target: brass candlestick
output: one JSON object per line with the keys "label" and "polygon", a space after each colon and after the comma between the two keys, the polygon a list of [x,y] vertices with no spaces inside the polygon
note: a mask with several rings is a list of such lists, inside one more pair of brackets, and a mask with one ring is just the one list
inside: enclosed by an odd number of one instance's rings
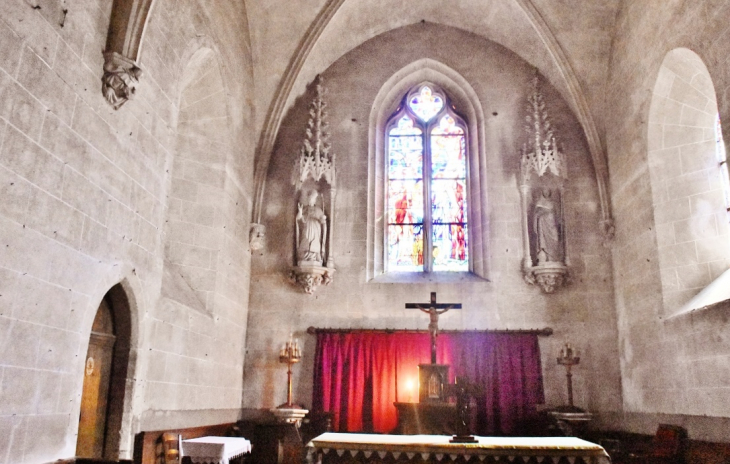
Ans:
{"label": "brass candlestick", "polygon": [[572,366],[579,364],[580,358],[577,354],[577,350],[574,350],[570,343],[566,343],[564,347],[561,350],[558,358],[557,359],[557,363],[566,367],[566,371],[569,408],[574,408],[572,382],[572,374],[571,370]]}
{"label": "brass candlestick", "polygon": [[297,339],[292,340],[292,335],[290,334],[289,340],[282,347],[279,353],[279,362],[287,364],[288,368],[287,375],[287,402],[277,407],[279,408],[286,409],[300,409],[301,407],[292,403],[292,366],[301,361],[301,353]]}

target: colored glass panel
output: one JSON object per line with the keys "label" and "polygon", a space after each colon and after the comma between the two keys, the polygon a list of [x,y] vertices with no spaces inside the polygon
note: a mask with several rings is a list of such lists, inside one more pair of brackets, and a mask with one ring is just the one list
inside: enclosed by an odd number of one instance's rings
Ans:
{"label": "colored glass panel", "polygon": [[452,224],[435,224],[433,227],[433,271],[458,271],[463,272],[468,271],[468,256],[467,227],[464,225]]}
{"label": "colored glass panel", "polygon": [[423,272],[423,226],[410,226],[390,225],[388,228],[388,271],[413,272]]}
{"label": "colored glass panel", "polygon": [[437,135],[464,135],[464,129],[457,125],[455,119],[446,113],[441,119],[438,125],[432,130],[432,134]]}
{"label": "colored glass panel", "polygon": [[407,116],[403,116],[398,121],[397,125],[390,130],[389,135],[394,136],[408,136],[421,135],[422,131],[419,127],[414,127],[414,123],[412,119]]}
{"label": "colored glass panel", "polygon": [[[388,132],[388,167],[386,263],[389,272],[451,271],[468,272],[466,181],[466,129],[458,124],[454,116],[446,114],[429,124],[446,106],[443,97],[434,94],[431,88],[424,86],[418,93],[408,99],[407,104],[416,117],[400,114]],[[427,247],[434,252],[424,264],[424,251]],[[426,210],[430,211],[431,225],[423,223]],[[428,182],[430,197],[424,198],[424,182]],[[425,165],[430,169],[430,179],[423,179]],[[425,127],[430,131],[424,135]]]}
{"label": "colored glass panel", "polygon": [[442,97],[433,94],[431,89],[427,86],[424,86],[419,93],[411,98],[408,103],[409,107],[422,121],[427,122],[437,114],[443,108],[444,104]]}
{"label": "colored glass panel", "polygon": [[421,224],[423,221],[423,186],[421,180],[399,180],[395,181],[390,181],[388,185],[388,224],[412,224],[416,223]]}
{"label": "colored glass panel", "polygon": [[432,158],[431,161],[433,178],[466,178],[465,147],[465,140],[463,136],[432,136],[431,141]]}
{"label": "colored glass panel", "polygon": [[433,180],[431,189],[432,219],[434,223],[463,223],[467,222],[466,207],[466,186],[464,180]]}
{"label": "colored glass panel", "polygon": [[465,138],[463,128],[457,126],[455,121],[450,115],[446,115],[441,118],[438,125],[431,132],[431,152],[432,178],[466,178]]}
{"label": "colored glass panel", "polygon": [[399,178],[422,178],[423,153],[422,130],[413,127],[413,121],[406,116],[400,119],[397,126],[391,129],[389,133],[389,160],[388,175],[390,179]]}

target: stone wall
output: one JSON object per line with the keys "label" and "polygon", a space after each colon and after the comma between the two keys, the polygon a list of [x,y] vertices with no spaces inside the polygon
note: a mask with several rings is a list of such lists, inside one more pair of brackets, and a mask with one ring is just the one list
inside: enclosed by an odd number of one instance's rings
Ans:
{"label": "stone wall", "polygon": [[[139,65],[145,70],[136,99],[114,112],[101,95],[102,58],[112,2],[103,0],[72,3],[12,0],[4,2],[0,30],[0,364],[0,462],[46,462],[74,456],[84,364],[91,326],[98,304],[108,290],[121,281],[131,303],[132,345],[122,428],[121,457],[130,457],[134,432],[144,429],[188,426],[236,419],[241,400],[241,378],[248,292],[248,224],[251,208],[251,172],[241,168],[253,162],[253,143],[245,129],[252,121],[251,107],[228,105],[228,101],[246,102],[252,89],[244,7],[222,6],[194,1],[156,1],[147,28]],[[173,237],[165,224],[180,186],[171,183],[171,172],[177,169],[183,144],[178,132],[189,125],[191,101],[180,104],[182,88],[192,91],[200,86],[182,79],[196,50],[210,49],[209,69],[220,69],[217,92],[224,93],[214,116],[200,138],[215,139],[219,172],[217,214],[208,224],[216,237],[208,267],[216,270],[205,299],[205,311],[161,297],[165,252]],[[201,156],[187,149],[186,158]]]}
{"label": "stone wall", "polygon": [[[569,162],[568,187],[565,197],[568,253],[574,281],[550,296],[523,281],[520,269],[522,259],[520,197],[518,185],[519,147],[527,139],[523,129],[526,101],[534,74],[533,68],[502,46],[457,29],[425,23],[394,30],[368,41],[322,71],[332,133],[332,149],[337,155],[337,192],[334,255],[337,270],[332,283],[307,296],[286,277],[293,263],[294,221],[297,200],[290,178],[304,132],[313,90],[299,97],[283,123],[268,174],[262,219],[267,228],[267,246],[253,255],[249,326],[257,330],[249,332],[244,383],[244,408],[273,407],[285,401],[286,368],[277,362],[277,351],[292,331],[304,344],[304,359],[295,369],[294,400],[310,406],[314,337],[305,334],[307,327],[425,329],[429,319],[419,312],[403,309],[406,302],[427,301],[430,291],[438,292],[438,301],[461,302],[464,309],[441,315],[441,326],[446,329],[516,329],[552,327],[556,334],[540,339],[548,405],[566,403],[565,371],[554,362],[560,346],[569,340],[583,351],[582,363],[575,371],[576,404],[595,411],[619,411],[621,403],[612,286],[612,270],[609,250],[601,245],[597,189],[589,154],[579,124],[555,89],[543,83],[543,89],[556,131]],[[384,83],[409,63],[427,58],[441,63],[462,76],[474,90],[485,115],[486,177],[477,180],[487,188],[488,246],[487,281],[475,277],[457,282],[385,283],[367,279],[368,241],[368,187],[369,145],[369,120],[374,102]]]}
{"label": "stone wall", "polygon": [[[730,75],[727,60],[728,29],[725,19],[730,11],[730,2],[715,2],[711,5],[678,0],[660,3],[624,2],[617,21],[607,94],[612,96],[606,133],[617,234],[613,251],[624,407],[633,420],[618,419],[615,425],[653,434],[657,421],[666,418],[689,425],[690,438],[727,441],[727,428],[722,418],[730,414],[727,398],[730,381],[730,346],[727,336],[727,306],[669,319],[664,316],[672,310],[665,307],[660,268],[663,257],[657,245],[658,221],[652,202],[653,194],[649,163],[648,123],[652,96],[662,62],[670,51],[682,47],[692,50],[706,65],[714,85],[720,115],[723,121],[730,119],[730,101],[727,97]],[[726,123],[725,141],[728,135]]]}

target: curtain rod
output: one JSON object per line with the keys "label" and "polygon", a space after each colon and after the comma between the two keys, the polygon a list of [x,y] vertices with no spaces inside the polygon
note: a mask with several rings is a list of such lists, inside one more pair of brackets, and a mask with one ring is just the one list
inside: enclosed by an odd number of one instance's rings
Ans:
{"label": "curtain rod", "polygon": [[[332,333],[393,333],[397,332],[414,333],[429,333],[429,330],[411,329],[347,329],[325,328],[317,328],[310,326],[307,330],[307,334]],[[508,334],[535,334],[539,336],[549,336],[553,334],[553,329],[550,327],[539,329],[504,329],[482,330],[477,329],[457,330],[439,330],[440,333],[478,332],[483,333]]]}

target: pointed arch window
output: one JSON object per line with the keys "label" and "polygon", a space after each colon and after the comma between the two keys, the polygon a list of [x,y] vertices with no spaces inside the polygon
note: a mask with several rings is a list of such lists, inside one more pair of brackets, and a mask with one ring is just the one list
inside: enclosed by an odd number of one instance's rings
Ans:
{"label": "pointed arch window", "polygon": [[385,259],[387,272],[429,272],[448,271],[469,272],[467,197],[467,124],[455,111],[448,98],[441,90],[431,84],[422,84],[406,93],[397,109],[386,124],[386,199],[387,217]]}

